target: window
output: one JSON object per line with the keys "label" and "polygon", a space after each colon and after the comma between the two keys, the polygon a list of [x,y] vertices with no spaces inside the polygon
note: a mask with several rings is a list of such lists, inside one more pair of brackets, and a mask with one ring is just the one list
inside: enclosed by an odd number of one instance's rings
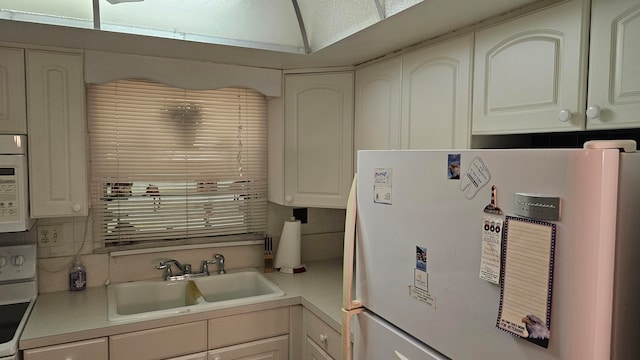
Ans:
{"label": "window", "polygon": [[267,217],[266,188],[267,141],[266,98],[258,92],[242,88],[229,88],[213,90],[184,90],[145,80],[122,80],[106,84],[90,85],[87,93],[91,157],[91,182],[94,234],[97,249],[120,249],[230,240],[237,240],[239,235],[260,233],[266,231]]}

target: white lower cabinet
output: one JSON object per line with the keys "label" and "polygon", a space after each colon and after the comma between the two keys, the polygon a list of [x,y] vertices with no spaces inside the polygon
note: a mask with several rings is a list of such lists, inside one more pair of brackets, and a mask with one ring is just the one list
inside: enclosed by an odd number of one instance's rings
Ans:
{"label": "white lower cabinet", "polygon": [[186,324],[175,325],[123,334],[115,335],[110,337],[109,349],[111,360],[123,360],[127,359],[146,360],[165,359],[178,356],[207,351],[207,321],[200,321]]}
{"label": "white lower cabinet", "polygon": [[303,313],[303,351],[306,360],[328,359],[337,360],[342,359],[341,354],[341,336],[339,332],[335,330],[311,312],[305,309]]}
{"label": "white lower cabinet", "polygon": [[213,319],[208,321],[209,347],[209,360],[268,360],[288,360],[289,356],[289,307],[258,311]]}
{"label": "white lower cabinet", "polygon": [[[226,316],[187,323],[167,326],[113,335],[109,337],[60,344],[24,350],[23,360],[131,360],[155,360],[159,359],[176,360],[288,360],[291,352],[296,354],[300,351],[290,345],[290,307],[276,308]],[[294,320],[299,322],[300,317],[292,316]]]}
{"label": "white lower cabinet", "polygon": [[289,308],[285,307],[258,311],[235,315],[212,319],[208,320],[208,343],[209,349],[216,349],[240,344],[287,334],[289,333]]}
{"label": "white lower cabinet", "polygon": [[209,359],[208,354],[207,352],[200,352],[198,353],[181,356],[164,359],[167,360],[207,360]]}
{"label": "white lower cabinet", "polygon": [[287,334],[282,336],[250,342],[209,351],[208,360],[287,360],[289,357],[288,353],[289,345],[289,338]]}
{"label": "white lower cabinet", "polygon": [[31,349],[24,351],[23,356],[24,360],[81,360],[85,359],[98,360],[109,360],[108,343],[108,338],[99,338],[83,341],[81,341]]}
{"label": "white lower cabinet", "polygon": [[206,352],[202,352],[200,353],[193,354],[167,359],[168,360],[208,360],[208,353]]}
{"label": "white lower cabinet", "polygon": [[315,343],[311,339],[307,337],[305,343],[305,360],[335,360],[330,356]]}

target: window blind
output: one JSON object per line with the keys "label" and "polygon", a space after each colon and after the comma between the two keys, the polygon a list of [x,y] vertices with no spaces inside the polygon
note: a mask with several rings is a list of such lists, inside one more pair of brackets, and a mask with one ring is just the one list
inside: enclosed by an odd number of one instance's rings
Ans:
{"label": "window blind", "polygon": [[224,240],[224,235],[250,234],[264,232],[267,225],[267,157],[267,114],[265,97],[256,91],[242,88],[230,88],[211,90],[184,90],[145,80],[123,80],[104,84],[93,84],[88,87],[87,102],[91,156],[91,187],[95,248],[130,248],[182,244]]}

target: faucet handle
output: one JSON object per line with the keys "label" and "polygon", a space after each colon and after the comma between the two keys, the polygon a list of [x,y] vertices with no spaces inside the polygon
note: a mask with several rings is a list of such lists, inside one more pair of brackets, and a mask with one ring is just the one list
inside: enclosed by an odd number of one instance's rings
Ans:
{"label": "faucet handle", "polygon": [[167,263],[163,262],[161,262],[157,267],[156,265],[156,269],[160,270],[164,270],[163,275],[163,277],[165,280],[171,277],[172,276],[172,272],[171,265]]}
{"label": "faucet handle", "polygon": [[182,264],[183,266],[183,273],[184,275],[191,274],[192,272],[192,268],[191,264]]}
{"label": "faucet handle", "polygon": [[208,267],[209,264],[215,264],[216,262],[216,260],[203,260],[201,263],[201,272],[206,274],[207,276],[210,275]]}

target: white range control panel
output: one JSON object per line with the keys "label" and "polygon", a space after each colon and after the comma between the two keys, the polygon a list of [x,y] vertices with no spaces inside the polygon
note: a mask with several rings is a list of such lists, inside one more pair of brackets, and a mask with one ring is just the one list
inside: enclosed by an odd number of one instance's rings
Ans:
{"label": "white range control panel", "polygon": [[0,247],[0,282],[31,279],[36,277],[36,245],[16,245],[14,246],[6,246]]}

